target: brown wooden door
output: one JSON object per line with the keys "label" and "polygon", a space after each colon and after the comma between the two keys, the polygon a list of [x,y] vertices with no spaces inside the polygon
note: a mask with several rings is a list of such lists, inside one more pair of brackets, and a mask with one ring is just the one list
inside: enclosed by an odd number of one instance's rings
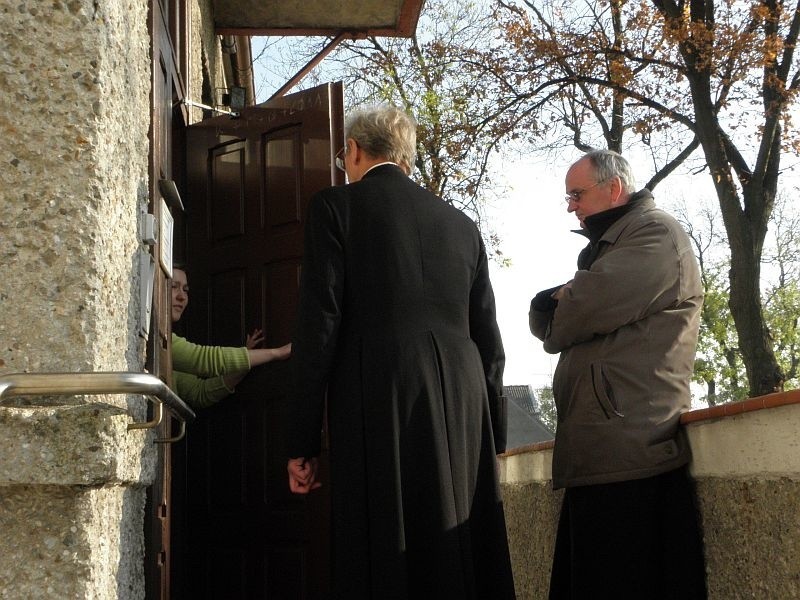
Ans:
{"label": "brown wooden door", "polygon": [[[176,58],[174,38],[185,19],[175,8],[181,4],[179,0],[150,0],[149,5],[149,22],[152,44],[152,78],[149,180],[149,200],[148,212],[154,215],[156,223],[161,223],[162,198],[158,181],[173,179],[173,167],[181,150],[175,152],[174,139],[184,127],[183,113],[173,108],[176,100],[183,97],[183,86]],[[145,563],[146,595],[149,600],[165,600],[169,598],[171,566],[170,532],[171,528],[171,444],[158,444],[156,480],[148,490],[145,514]],[[155,266],[151,323],[147,347],[147,371],[170,383],[171,361],[169,350],[169,339],[171,328],[170,292],[166,273],[160,264],[161,246],[167,237],[159,234],[151,251]],[[164,438],[172,436],[177,428],[168,412],[159,428],[158,437]],[[164,199],[173,217],[179,208]]]}
{"label": "brown wooden door", "polygon": [[[187,128],[187,256],[190,293],[186,334],[194,342],[221,345],[243,345],[246,333],[258,326],[264,330],[268,347],[290,342],[296,312],[304,219],[308,201],[314,192],[333,183],[343,183],[343,175],[333,166],[333,157],[343,144],[342,85],[330,84],[283,98],[268,105],[245,109],[240,118],[217,117]],[[292,400],[288,361],[256,367],[238,387],[236,394],[205,410],[189,428],[186,441],[186,502],[173,510],[187,510],[181,546],[185,554],[184,590],[174,591],[179,598],[274,599],[326,598],[329,587],[329,499],[326,489],[305,499],[288,493],[284,431],[286,405]]]}

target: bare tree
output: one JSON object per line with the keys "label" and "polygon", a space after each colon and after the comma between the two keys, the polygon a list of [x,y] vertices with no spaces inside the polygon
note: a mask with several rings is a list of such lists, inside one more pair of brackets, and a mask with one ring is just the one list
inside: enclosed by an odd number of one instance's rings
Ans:
{"label": "bare tree", "polygon": [[779,365],[765,319],[760,288],[762,253],[780,179],[783,151],[800,149],[796,130],[790,127],[790,108],[796,102],[800,79],[795,51],[800,25],[800,5],[770,0],[747,2],[714,2],[710,0],[679,0],[576,2],[568,5],[554,0],[499,1],[498,15],[508,43],[494,47],[492,57],[511,89],[501,92],[516,99],[508,110],[534,134],[545,131],[553,145],[568,139],[581,150],[601,144],[613,150],[650,152],[654,173],[647,186],[651,189],[688,159],[694,167],[700,158],[714,185],[730,249],[729,300],[752,396],[783,389],[785,375]]}
{"label": "bare tree", "polygon": [[[503,189],[493,177],[493,157],[497,155],[500,142],[508,132],[495,126],[505,109],[491,93],[486,81],[495,77],[491,66],[482,61],[492,41],[492,32],[500,33],[485,2],[429,0],[424,7],[416,34],[410,39],[372,38],[344,43],[342,51],[332,56],[332,61],[341,64],[343,77],[348,86],[348,102],[354,104],[387,101],[404,107],[414,114],[418,122],[418,152],[416,177],[421,184],[471,216],[482,226],[484,222],[486,201]],[[491,242],[497,240],[483,227]]]}
{"label": "bare tree", "polygon": [[[339,79],[345,82],[346,105],[350,108],[369,103],[389,102],[407,109],[418,121],[418,153],[413,177],[421,184],[473,218],[481,229],[489,249],[500,262],[504,260],[499,248],[499,241],[486,219],[485,204],[506,189],[494,176],[500,143],[509,133],[509,128],[498,126],[504,117],[504,107],[490,91],[495,88],[487,82],[497,77],[492,66],[483,62],[487,51],[500,33],[487,2],[467,0],[428,0],[424,6],[415,36],[409,38],[371,38],[345,41],[312,71],[305,86],[323,79]],[[296,71],[297,56],[306,61],[329,40],[315,40],[291,44],[283,58],[294,59]],[[291,61],[280,63],[284,71]]]}
{"label": "bare tree", "polygon": [[[712,406],[721,402],[745,399],[748,393],[743,357],[728,303],[729,292],[726,274],[730,267],[730,255],[718,208],[705,200],[689,205],[685,200],[673,210],[690,236],[700,263],[705,299],[701,314],[700,337],[694,375],[695,381],[706,385],[705,401]],[[800,384],[800,332],[797,327],[800,316],[800,213],[790,202],[786,194],[778,196],[765,242],[762,301],[766,324],[781,368],[786,375],[786,387],[795,388]]]}
{"label": "bare tree", "polygon": [[693,379],[706,387],[706,395],[699,399],[711,406],[721,403],[745,399],[748,391],[744,385],[746,377],[733,321],[728,305],[729,291],[726,274],[729,267],[729,254],[722,249],[728,248],[725,233],[718,228],[719,212],[703,202],[698,206],[689,207],[685,201],[675,209],[676,215],[691,239],[699,263],[704,294],[704,301],[700,315],[700,331]]}

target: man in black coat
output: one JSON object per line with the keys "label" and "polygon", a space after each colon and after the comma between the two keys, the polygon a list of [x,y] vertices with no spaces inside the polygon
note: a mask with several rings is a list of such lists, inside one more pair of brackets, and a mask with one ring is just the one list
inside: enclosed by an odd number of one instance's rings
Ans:
{"label": "man in black coat", "polygon": [[333,582],[335,598],[370,598],[514,598],[514,593],[495,455],[505,449],[505,399],[502,395],[503,351],[484,246],[473,221],[409,179],[415,155],[416,123],[399,109],[386,105],[354,113],[346,120],[343,164],[350,184],[323,190],[312,198],[308,212],[296,334],[293,341],[294,398],[291,404],[288,471],[291,492],[304,494],[319,486],[316,470],[326,393],[327,397],[332,492]]}

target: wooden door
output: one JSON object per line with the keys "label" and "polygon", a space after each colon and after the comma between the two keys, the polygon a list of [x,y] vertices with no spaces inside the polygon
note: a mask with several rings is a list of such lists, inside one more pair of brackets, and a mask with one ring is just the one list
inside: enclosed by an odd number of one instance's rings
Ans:
{"label": "wooden door", "polygon": [[[174,107],[177,99],[184,98],[179,56],[186,55],[176,51],[176,41],[186,22],[181,0],[150,0],[149,5],[149,22],[152,44],[152,80],[149,173],[149,213],[154,215],[156,224],[161,222],[162,200],[173,215],[179,209],[160,194],[159,181],[173,179],[173,167],[182,151],[175,152],[174,138],[184,127],[183,113]],[[149,600],[165,600],[170,597],[171,551],[171,444],[159,444],[155,481],[148,490],[145,512],[145,565],[146,595]],[[171,301],[167,275],[160,262],[161,246],[168,237],[160,233],[151,249],[154,265],[152,313],[147,349],[147,371],[171,384],[171,356],[169,350],[169,340],[171,328]],[[163,438],[173,435],[173,420],[167,412],[159,428],[158,437]]]}
{"label": "wooden door", "polygon": [[[343,180],[332,159],[343,144],[342,85],[329,84],[258,107],[245,109],[238,120],[225,116],[204,121],[187,129],[187,257],[190,294],[186,334],[194,342],[218,345],[243,345],[246,333],[256,327],[263,329],[268,347],[290,342],[296,313],[304,220],[308,201],[315,191]],[[183,548],[186,554],[185,590],[173,595],[183,598],[302,599],[327,598],[329,586],[329,497],[325,489],[309,497],[296,497],[288,492],[284,430],[286,407],[292,401],[288,361],[256,367],[238,387],[235,394],[203,412],[189,428],[186,443],[186,516]]]}

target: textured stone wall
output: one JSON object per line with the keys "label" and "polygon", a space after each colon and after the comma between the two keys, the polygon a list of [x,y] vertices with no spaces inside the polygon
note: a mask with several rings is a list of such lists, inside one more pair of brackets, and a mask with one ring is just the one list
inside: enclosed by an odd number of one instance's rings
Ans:
{"label": "textured stone wall", "polygon": [[[226,77],[231,76],[225,72],[221,46],[219,37],[214,33],[213,8],[210,0],[194,0],[190,2],[191,22],[191,53],[193,61],[188,87],[190,100],[197,102],[214,104],[217,98],[217,88],[227,88]],[[190,111],[190,121],[194,123],[202,119],[202,110],[195,108]],[[207,93],[212,97],[204,98],[204,81]]]}
{"label": "textured stone wall", "polygon": [[143,598],[143,537],[144,483],[153,479],[154,454],[145,450],[152,445],[150,435],[141,430],[127,431],[129,417],[125,411],[105,403],[85,406],[37,407],[0,412],[0,456],[13,458],[2,462],[0,476],[0,598],[89,598],[101,600]]}
{"label": "textured stone wall", "polygon": [[[140,216],[147,206],[150,67],[146,1],[140,0],[52,0],[16,0],[0,10],[0,322],[0,372],[142,371],[145,345],[138,335]],[[143,515],[146,485],[152,480],[154,452],[151,435],[126,431],[131,412],[138,419],[144,415],[144,400],[133,396],[24,398],[0,406],[0,598],[144,598]]]}
{"label": "textured stone wall", "polygon": [[138,273],[135,267],[140,211],[146,206],[149,111],[149,69],[146,3],[120,0],[98,3],[88,0],[42,4],[39,0],[20,0],[0,13],[0,138],[0,231],[0,341],[0,371],[141,370],[143,355],[134,329],[138,308]]}
{"label": "textured stone wall", "polygon": [[[703,524],[708,588],[710,600],[727,600],[731,598],[782,599],[800,598],[800,436],[800,402],[718,418],[705,419],[686,426],[694,457],[690,470],[696,482]],[[771,395],[770,400],[787,400],[797,391]],[[740,404],[762,404],[757,398]]]}
{"label": "textured stone wall", "polygon": [[[747,479],[700,478],[696,482],[704,539],[708,594],[709,600],[729,600],[735,598],[759,600],[786,600],[800,598],[800,480],[787,478],[769,479],[760,477]],[[511,555],[517,593],[519,600],[543,600],[547,598],[556,529],[562,493],[553,491],[549,482],[504,483],[503,493]]]}
{"label": "textured stone wall", "polygon": [[760,478],[728,479],[710,478],[697,480],[697,486],[703,524],[709,600],[728,600],[734,598],[770,600],[785,600],[800,598],[800,480],[787,478],[767,479]]}
{"label": "textured stone wall", "polygon": [[0,456],[5,457],[0,463],[0,487],[11,485],[48,485],[85,486],[138,484],[153,480],[156,454],[150,450],[153,438],[142,429],[127,430],[131,419],[126,410],[101,402],[86,405],[0,409]]}
{"label": "textured stone wall", "polygon": [[517,595],[519,599],[547,598],[550,580],[550,573],[561,500],[563,492],[554,492],[549,482],[528,482],[526,483],[511,483],[503,486],[503,496],[508,532],[508,538]]}
{"label": "textured stone wall", "polygon": [[[800,597],[800,437],[800,407],[800,403],[693,422],[687,428],[694,458],[689,469],[695,481],[703,529],[708,593],[709,600],[751,599],[756,600],[786,600]],[[500,459],[501,478],[514,576],[519,600],[544,600],[547,596],[556,529],[562,494],[551,489],[552,449],[513,452]]]}
{"label": "textured stone wall", "polygon": [[108,600],[143,598],[143,567],[141,544],[119,543],[140,538],[145,498],[140,488],[40,486],[0,486],[0,529],[5,540],[14,542],[2,544],[4,553],[0,563],[0,597],[11,599],[35,599],[39,598]]}

